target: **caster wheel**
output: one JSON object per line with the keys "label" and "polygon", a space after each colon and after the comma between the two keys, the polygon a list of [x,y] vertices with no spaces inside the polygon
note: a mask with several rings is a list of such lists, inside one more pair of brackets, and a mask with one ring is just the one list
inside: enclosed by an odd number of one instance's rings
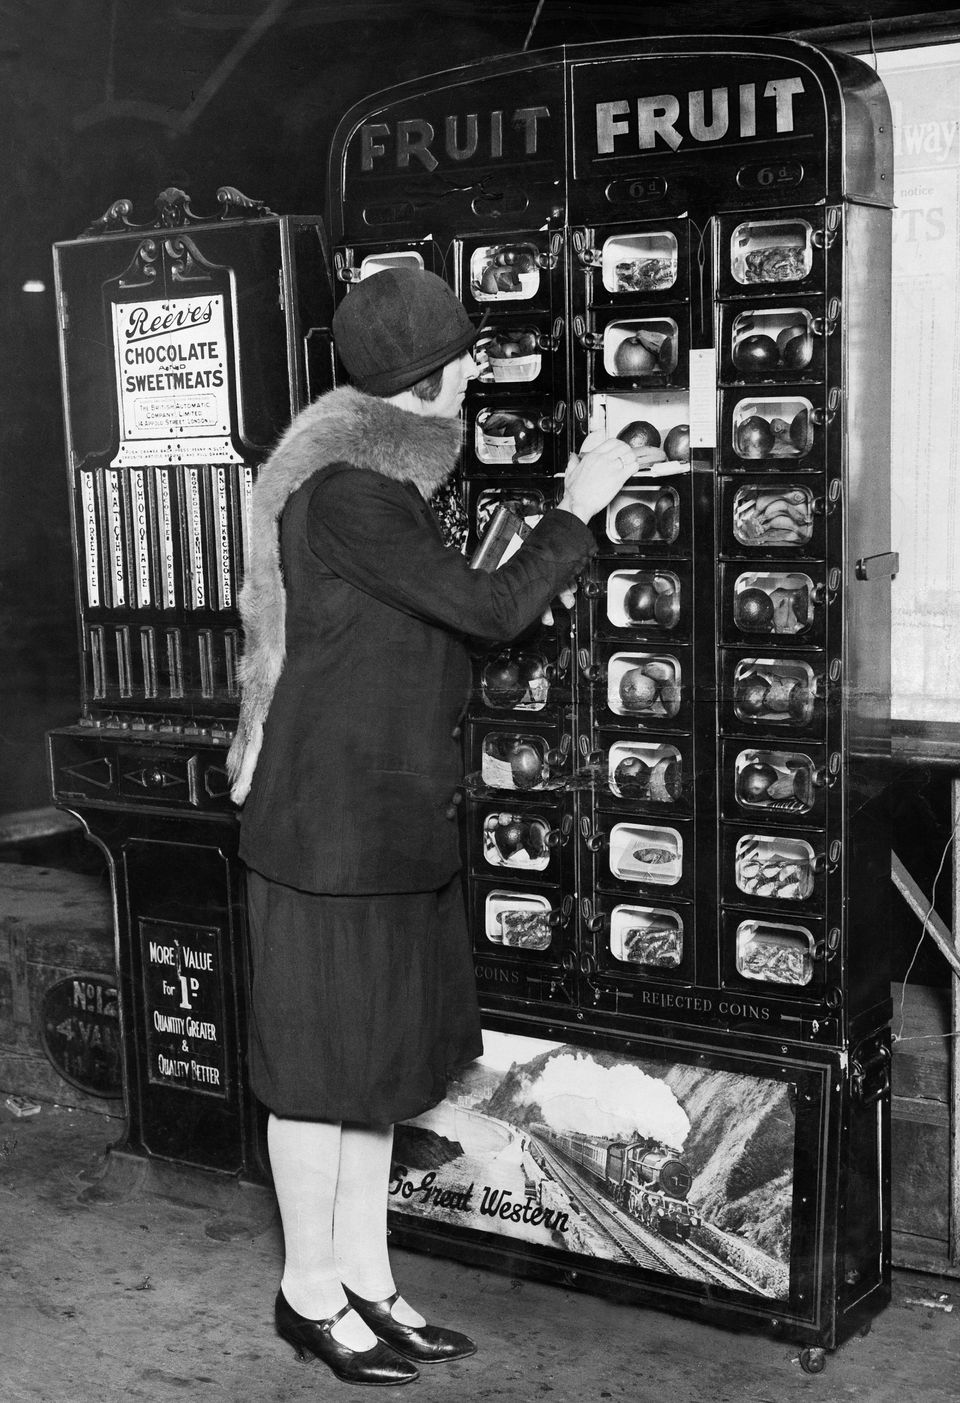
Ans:
{"label": "caster wheel", "polygon": [[817,1347],[811,1347],[800,1350],[799,1359],[801,1367],[806,1373],[815,1374],[823,1373],[826,1366],[826,1353],[824,1349]]}

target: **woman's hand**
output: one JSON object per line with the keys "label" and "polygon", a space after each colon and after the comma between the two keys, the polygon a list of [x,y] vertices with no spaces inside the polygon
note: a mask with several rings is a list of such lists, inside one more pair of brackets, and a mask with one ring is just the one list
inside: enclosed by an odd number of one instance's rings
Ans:
{"label": "woman's hand", "polygon": [[[564,475],[565,491],[557,506],[576,516],[586,524],[607,506],[629,479],[638,473],[657,475],[656,465],[666,462],[666,456],[661,449],[645,448],[635,449],[617,438],[603,438],[594,432],[584,440],[580,455],[572,454]],[[683,469],[671,462],[668,469],[671,474]]]}

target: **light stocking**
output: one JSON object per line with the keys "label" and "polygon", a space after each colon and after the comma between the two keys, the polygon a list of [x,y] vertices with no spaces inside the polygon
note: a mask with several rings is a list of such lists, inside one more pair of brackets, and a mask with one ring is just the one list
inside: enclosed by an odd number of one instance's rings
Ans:
{"label": "light stocking", "polygon": [[[271,1114],[268,1121],[267,1138],[271,1169],[283,1227],[285,1258],[281,1289],[291,1309],[311,1320],[327,1319],[346,1304],[333,1248],[333,1225],[341,1146],[341,1124],[281,1118]],[[367,1349],[376,1342],[374,1335],[353,1311],[334,1327],[333,1337],[353,1349]]]}
{"label": "light stocking", "polygon": [[[396,1290],[389,1259],[387,1243],[387,1207],[394,1126],[379,1127],[344,1124],[341,1131],[340,1166],[334,1209],[334,1253],[341,1280],[362,1298],[373,1301],[385,1300]],[[400,1298],[393,1306],[392,1314],[399,1323],[416,1326],[425,1325],[425,1319]]]}

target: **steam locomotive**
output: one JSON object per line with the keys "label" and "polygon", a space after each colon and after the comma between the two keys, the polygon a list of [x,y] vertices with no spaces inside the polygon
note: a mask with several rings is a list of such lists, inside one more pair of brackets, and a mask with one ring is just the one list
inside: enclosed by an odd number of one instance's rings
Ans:
{"label": "steam locomotive", "polygon": [[576,1167],[618,1205],[647,1227],[663,1236],[682,1242],[688,1239],[692,1228],[700,1223],[700,1216],[686,1201],[692,1182],[690,1170],[673,1150],[652,1139],[640,1136],[628,1140],[600,1138],[570,1131],[558,1131],[541,1123],[530,1129],[569,1163]]}

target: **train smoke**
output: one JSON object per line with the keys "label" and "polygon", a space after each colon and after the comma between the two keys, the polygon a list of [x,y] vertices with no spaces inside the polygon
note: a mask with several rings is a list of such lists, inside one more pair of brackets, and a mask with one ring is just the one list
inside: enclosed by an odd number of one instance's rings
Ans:
{"label": "train smoke", "polygon": [[577,1130],[587,1134],[605,1137],[649,1136],[676,1149],[681,1148],[690,1129],[689,1119],[670,1088],[663,1082],[630,1065],[602,1067],[585,1054],[564,1054],[547,1061],[541,1076],[525,1085],[523,1100],[540,1105],[546,1123],[556,1130]]}

